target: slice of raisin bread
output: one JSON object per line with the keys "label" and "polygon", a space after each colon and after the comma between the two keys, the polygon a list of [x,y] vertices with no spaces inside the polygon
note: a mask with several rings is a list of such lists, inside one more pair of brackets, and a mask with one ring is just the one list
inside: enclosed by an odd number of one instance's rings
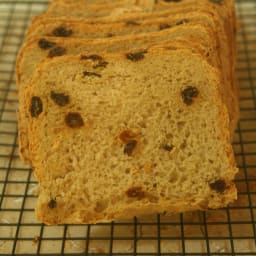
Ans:
{"label": "slice of raisin bread", "polygon": [[236,198],[236,189],[232,181],[237,170],[235,166],[232,148],[230,144],[229,119],[219,91],[221,81],[219,72],[206,62],[202,57],[187,50],[162,49],[158,48],[146,52],[98,55],[97,64],[106,63],[104,68],[95,69],[95,57],[75,56],[66,56],[53,59],[40,64],[33,75],[26,98],[26,111],[29,118],[29,145],[35,174],[41,186],[36,212],[39,220],[48,224],[75,223],[96,223],[160,212],[180,212],[201,209],[224,207]]}
{"label": "slice of raisin bread", "polygon": [[[219,50],[219,54],[222,65],[223,74],[225,82],[229,84],[229,86],[233,87],[234,79],[232,76],[231,64],[229,39],[225,30],[224,25],[219,16],[216,17],[208,11],[195,11],[197,12],[180,13],[165,17],[154,19],[146,19],[139,22],[120,22],[118,23],[92,24],[73,22],[68,22],[58,21],[51,23],[42,24],[35,29],[31,28],[28,32],[27,37],[30,38],[36,35],[58,36],[63,37],[79,37],[83,38],[92,37],[105,37],[119,35],[135,34],[145,32],[150,32],[169,28],[173,26],[182,25],[185,23],[193,23],[193,21],[197,21],[204,22],[213,29],[217,36]],[[233,90],[226,91],[226,98],[230,106],[229,109],[233,106],[238,106],[238,99],[237,94],[234,90]],[[234,130],[235,130],[237,124],[239,109],[240,108],[236,107],[234,115],[231,122]],[[230,91],[234,92],[230,95]]]}
{"label": "slice of raisin bread", "polygon": [[[19,138],[20,152],[22,157],[24,161],[29,162],[30,157],[29,156],[28,144],[27,129],[27,118],[25,115],[24,108],[25,92],[28,86],[29,76],[27,80],[20,83],[19,94],[20,101],[19,114],[18,113],[19,121]],[[69,54],[74,53],[85,52],[92,51],[93,49],[97,50],[102,48],[105,44],[103,42],[99,42],[93,46],[89,44],[82,45],[79,40],[74,40],[77,42],[74,44],[68,44],[68,50]],[[172,46],[170,47],[180,47],[187,48],[189,47],[195,51],[199,52],[203,55],[207,54],[205,49],[196,44],[194,44],[189,41],[179,39],[177,43],[172,40],[161,42],[167,44]],[[118,51],[120,48],[120,45],[118,49],[115,44],[109,44],[107,50],[106,47],[104,49],[108,51]],[[134,45],[134,42],[131,42],[131,48],[137,46],[140,40],[137,40],[138,43]],[[194,41],[199,39],[197,38],[193,38],[191,35],[190,40]],[[41,57],[43,58],[38,61],[48,57]],[[125,49],[128,49],[129,44]],[[104,66],[104,61],[101,65]],[[143,49],[145,51],[145,45]],[[34,72],[31,70],[31,74]],[[23,64],[26,66],[26,63]],[[36,61],[35,64],[36,66]]]}
{"label": "slice of raisin bread", "polygon": [[42,42],[42,38],[34,40],[30,43],[27,43],[21,51],[17,60],[16,75],[17,73],[17,81],[19,85],[20,110],[19,119],[19,131],[20,151],[24,160],[29,161],[29,152],[27,148],[28,141],[26,129],[26,125],[27,119],[24,115],[23,107],[24,95],[27,87],[27,83],[37,63],[46,58],[52,57],[65,54],[77,54],[83,52],[99,51],[116,52],[126,50],[131,50],[137,48],[145,49],[146,47],[159,42],[176,39],[186,39],[192,41],[200,42],[199,47],[205,56],[206,55],[210,62],[215,66],[219,65],[216,55],[216,45],[214,45],[214,38],[204,26],[200,25],[195,25],[191,26],[184,26],[180,29],[176,28],[167,29],[162,31],[148,34],[142,34],[131,37],[130,36],[124,37],[115,37],[110,40],[104,39],[91,40],[73,39],[71,38],[63,40],[62,38],[45,38]]}

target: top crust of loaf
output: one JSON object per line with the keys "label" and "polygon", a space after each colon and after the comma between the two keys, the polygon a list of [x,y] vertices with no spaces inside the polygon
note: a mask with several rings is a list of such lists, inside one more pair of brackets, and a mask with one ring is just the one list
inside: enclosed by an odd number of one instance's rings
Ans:
{"label": "top crust of loaf", "polygon": [[[131,20],[138,20],[148,18],[162,17],[174,12],[178,13],[179,12],[181,13],[193,10],[205,10],[216,14],[214,15],[221,15],[221,17],[225,19],[230,17],[230,14],[227,15],[228,10],[231,13],[232,9],[223,8],[223,6],[219,7],[212,4],[207,0],[199,3],[195,0],[189,0],[185,2],[187,3],[182,3],[178,2],[171,8],[162,7],[158,10],[151,12],[146,12],[140,9],[128,9],[125,15],[122,12],[118,13],[118,12],[111,14],[113,15],[99,17],[87,18],[80,15],[76,16],[64,14],[60,16],[52,16],[47,13],[35,16],[32,21],[32,25],[36,24],[41,25],[39,24],[45,20],[54,20],[56,19],[65,21],[66,20],[71,20],[75,22],[92,23],[101,23],[122,21]],[[234,4],[233,7],[234,9]]]}
{"label": "top crust of loaf", "polygon": [[[35,174],[42,185],[37,207],[38,218],[47,224],[68,223],[92,223],[137,215],[153,212],[191,210],[223,207],[236,198],[236,190],[231,180],[237,172],[230,143],[229,122],[226,107],[222,103],[219,90],[220,74],[203,59],[187,50],[158,49],[140,53],[104,54],[99,57],[108,63],[106,67],[98,69],[92,69],[95,59],[78,56],[66,56],[47,61],[39,65],[31,82],[31,89],[27,95],[26,108],[30,117],[29,134],[32,139],[30,143],[31,156],[35,167]],[[69,96],[70,103],[61,108],[51,96],[51,91]],[[188,104],[182,94],[188,85],[196,89],[195,98]],[[120,138],[135,138],[134,152],[124,148]],[[163,136],[167,134],[171,144],[165,150],[161,148]],[[76,117],[71,124],[67,123],[67,113]],[[36,111],[31,115],[31,103],[36,102]],[[70,160],[65,158],[64,150],[69,150]],[[169,119],[159,113],[168,113]],[[184,145],[183,136],[187,137]],[[155,88],[156,79],[158,84]],[[101,189],[95,191],[96,187]]]}

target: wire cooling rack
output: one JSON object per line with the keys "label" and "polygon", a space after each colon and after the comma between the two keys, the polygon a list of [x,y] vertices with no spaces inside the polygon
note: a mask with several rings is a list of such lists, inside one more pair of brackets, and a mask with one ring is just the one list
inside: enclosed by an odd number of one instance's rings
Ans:
{"label": "wire cooling rack", "polygon": [[124,255],[218,255],[256,255],[256,234],[255,230],[256,208],[256,24],[256,1],[237,1],[237,14],[240,21],[240,29],[238,33],[238,74],[241,90],[241,119],[235,135],[234,146],[237,161],[240,171],[235,181],[239,190],[238,201],[226,208],[213,211],[188,213],[170,216],[158,215],[145,218],[135,218],[131,221],[106,224],[90,225],[70,225],[46,226],[38,222],[34,216],[34,207],[36,199],[37,183],[30,168],[22,163],[18,155],[17,128],[16,116],[17,100],[17,90],[15,84],[15,58],[24,36],[25,31],[33,15],[43,11],[47,5],[46,1],[0,1],[0,196],[0,255]]}

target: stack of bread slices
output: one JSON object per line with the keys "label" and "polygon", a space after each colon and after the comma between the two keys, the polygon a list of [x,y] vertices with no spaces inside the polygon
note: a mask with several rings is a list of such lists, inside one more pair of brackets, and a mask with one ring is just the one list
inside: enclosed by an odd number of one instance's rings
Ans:
{"label": "stack of bread slices", "polygon": [[40,184],[40,191],[36,209],[37,218],[46,224],[77,223],[95,223],[165,212],[172,213],[223,207],[236,199],[237,193],[233,180],[237,171],[231,144],[239,113],[238,102],[238,91],[235,75],[236,48],[235,43],[235,19],[234,4],[232,0],[111,0],[53,0],[45,13],[34,18],[28,30],[26,39],[17,58],[16,75],[20,102],[18,114],[20,151],[23,159],[30,163]]}

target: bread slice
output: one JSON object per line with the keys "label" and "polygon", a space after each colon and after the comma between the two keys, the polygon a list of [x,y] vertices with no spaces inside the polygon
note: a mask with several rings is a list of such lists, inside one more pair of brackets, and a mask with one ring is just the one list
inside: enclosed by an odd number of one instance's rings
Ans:
{"label": "bread slice", "polygon": [[[167,43],[174,40],[178,39],[183,42],[184,47],[188,47],[189,43],[190,47],[199,50],[201,54],[207,56],[208,60],[215,66],[219,65],[216,55],[216,45],[214,45],[214,38],[211,37],[211,33],[203,25],[195,25],[193,26],[183,26],[183,28],[173,28],[154,33],[137,35],[132,37],[128,36],[111,38],[111,40],[103,39],[91,40],[73,39],[71,38],[63,40],[62,38],[44,38],[47,42],[55,46],[53,49],[65,49],[65,54],[75,54],[98,51],[115,52],[127,50],[137,49],[139,48],[143,50],[153,44],[163,41]],[[19,85],[20,110],[19,113],[19,138],[21,155],[24,161],[29,161],[29,156],[27,130],[27,118],[23,109],[24,106],[25,92],[28,86],[28,82],[32,74],[37,63],[48,57],[52,50],[52,49],[42,49],[38,47],[38,44],[43,38],[36,38],[26,44],[22,50],[21,50],[17,60],[16,70],[17,78],[16,80]],[[200,44],[193,45],[192,41],[200,42]],[[186,44],[186,38],[190,42]]]}
{"label": "bread slice", "polygon": [[145,52],[114,54],[102,54],[98,60],[108,63],[104,68],[94,68],[96,60],[80,56],[66,56],[53,59],[40,64],[32,78],[26,99],[26,111],[29,118],[29,145],[35,174],[41,186],[36,212],[39,220],[48,224],[75,223],[96,223],[160,212],[180,212],[201,209],[224,207],[236,198],[236,189],[232,181],[237,170],[235,166],[232,148],[230,144],[229,120],[226,108],[221,99],[220,90],[220,74],[200,56],[184,49],[180,50],[162,49],[158,48]]}

